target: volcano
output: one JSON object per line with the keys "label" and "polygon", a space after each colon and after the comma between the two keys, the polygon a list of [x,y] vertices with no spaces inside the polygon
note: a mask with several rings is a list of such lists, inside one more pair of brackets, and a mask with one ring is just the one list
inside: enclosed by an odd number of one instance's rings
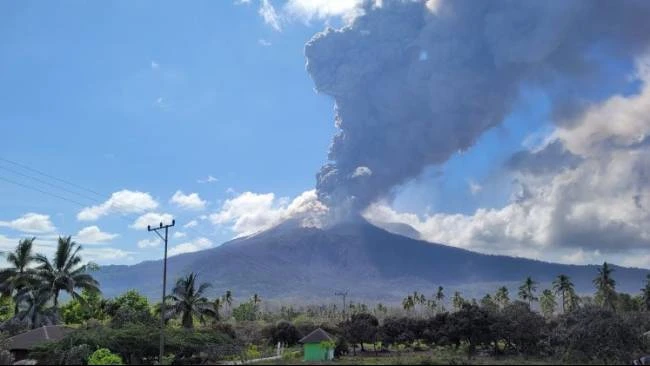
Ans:
{"label": "volcano", "polygon": [[[540,288],[547,287],[558,274],[569,275],[579,292],[593,293],[592,279],[596,277],[598,265],[565,265],[513,257],[481,254],[462,249],[415,239],[389,232],[360,219],[329,227],[325,229],[301,227],[297,221],[290,220],[266,231],[250,236],[233,240],[211,249],[169,257],[168,262],[168,283],[172,284],[176,278],[191,271],[199,273],[200,281],[212,283],[212,295],[222,294],[229,288],[238,297],[256,293],[265,298],[310,302],[332,297],[336,290],[347,289],[355,300],[395,302],[416,290],[430,295],[441,284],[448,292],[452,289],[462,290],[465,297],[479,297],[504,285],[513,289],[528,275],[540,283]],[[123,265],[104,266],[95,275],[100,283],[105,296],[113,296],[133,288],[155,300],[160,296],[162,260],[155,260],[129,266]],[[639,269],[614,266],[619,291],[637,293],[648,271]]]}

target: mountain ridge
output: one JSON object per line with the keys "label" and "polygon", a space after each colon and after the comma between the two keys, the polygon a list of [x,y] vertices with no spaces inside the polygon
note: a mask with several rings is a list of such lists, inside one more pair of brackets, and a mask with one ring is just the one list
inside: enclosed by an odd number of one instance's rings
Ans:
{"label": "mountain ridge", "polygon": [[[323,229],[303,227],[292,221],[284,222],[268,230],[245,237],[233,239],[217,247],[197,252],[178,255],[168,258],[168,283],[171,288],[177,277],[190,271],[199,272],[200,280],[213,284],[212,295],[221,294],[228,289],[245,297],[255,293],[270,299],[297,298],[309,301],[332,297],[335,290],[346,288],[359,300],[393,302],[415,290],[428,293],[441,285],[449,289],[460,289],[465,294],[478,296],[495,290],[497,284],[513,288],[529,274],[542,285],[549,285],[553,278],[562,273],[570,276],[579,292],[593,292],[592,280],[596,276],[598,265],[567,265],[524,258],[477,253],[468,250],[401,236],[375,226],[365,221],[354,220]],[[154,300],[160,296],[162,260],[154,260],[131,265],[114,265],[102,267],[96,274],[106,296],[113,296],[134,287]],[[642,286],[647,270],[615,266],[614,275],[621,291],[637,293]]]}

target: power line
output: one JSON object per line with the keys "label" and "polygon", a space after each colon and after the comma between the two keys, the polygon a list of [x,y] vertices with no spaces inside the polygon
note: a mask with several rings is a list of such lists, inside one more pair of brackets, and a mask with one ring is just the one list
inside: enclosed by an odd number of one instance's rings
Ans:
{"label": "power line", "polygon": [[[111,198],[94,190],[82,186],[61,178],[59,178],[26,165],[12,160],[0,157],[0,161],[5,161],[21,168],[27,170],[56,181],[61,182],[85,191],[95,194],[103,200],[107,200]],[[26,174],[17,171],[0,165],[0,169],[4,169],[13,173],[65,191],[69,193],[77,195],[93,202],[93,204],[103,204],[98,200],[90,197],[86,195],[46,181],[42,179]],[[89,205],[68,198],[55,193],[50,192],[19,182],[6,178],[0,176],[0,179],[15,185],[32,190],[69,202],[73,203],[83,208]],[[197,236],[208,237],[212,236],[192,227],[184,227],[184,229],[191,231]],[[121,215],[118,215],[119,218],[131,226],[131,222]],[[132,219],[138,219],[134,213],[125,214]]]}
{"label": "power line", "polygon": [[4,177],[0,176],[0,180],[2,180],[18,186],[40,192],[41,193],[57,198],[73,203],[82,207],[86,207],[87,205],[79,202],[59,195],[49,192],[42,190],[38,188],[21,183],[12,180]]}
{"label": "power line", "polygon": [[39,178],[28,175],[1,165],[0,164],[0,168],[10,172],[21,176],[38,182],[64,191],[92,201],[94,203],[98,203],[97,198],[92,198],[86,195],[66,188],[62,186],[51,183]]}
{"label": "power line", "polygon": [[59,178],[53,176],[36,169],[32,168],[28,166],[6,158],[0,157],[0,160],[4,161],[22,168],[36,173],[49,178],[72,186],[77,188],[94,194],[99,196],[103,198],[106,196],[93,190],[74,183],[68,181],[63,179]]}

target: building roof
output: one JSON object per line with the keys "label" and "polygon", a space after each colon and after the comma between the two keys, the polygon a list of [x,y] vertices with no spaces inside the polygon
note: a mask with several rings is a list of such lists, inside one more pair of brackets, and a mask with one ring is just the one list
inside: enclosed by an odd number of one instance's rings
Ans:
{"label": "building roof", "polygon": [[9,350],[29,350],[38,344],[53,341],[59,341],[66,335],[73,331],[73,329],[62,326],[43,326],[17,335],[8,339],[7,341]]}
{"label": "building roof", "polygon": [[322,329],[318,328],[306,336],[302,338],[299,342],[304,344],[307,343],[319,343],[323,341],[334,341],[334,339],[326,332]]}

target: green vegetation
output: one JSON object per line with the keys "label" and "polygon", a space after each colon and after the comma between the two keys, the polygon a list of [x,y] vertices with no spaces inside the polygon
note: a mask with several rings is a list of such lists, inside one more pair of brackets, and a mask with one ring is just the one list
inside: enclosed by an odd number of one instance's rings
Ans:
{"label": "green vegetation", "polygon": [[122,360],[120,356],[112,353],[109,349],[105,348],[100,348],[91,355],[88,360],[88,365],[121,365],[123,364]]}
{"label": "green vegetation", "polygon": [[166,316],[175,317],[180,316],[183,327],[187,329],[194,329],[194,317],[198,318],[201,323],[205,325],[206,317],[216,317],[216,313],[211,302],[204,295],[205,291],[211,286],[207,283],[203,283],[196,287],[197,275],[191,272],[187,277],[178,279],[176,284],[172,291],[172,294],[167,297],[167,300],[171,301],[171,308],[169,312]]}
{"label": "green vegetation", "polygon": [[59,237],[56,251],[52,260],[41,254],[32,254],[34,238],[21,240],[15,250],[5,255],[10,267],[0,270],[0,286],[3,296],[12,298],[14,305],[13,317],[11,319],[12,324],[21,323],[26,327],[33,328],[59,322],[60,312],[58,301],[60,293],[65,292],[78,301],[86,300],[76,291],[80,289],[86,291],[86,298],[92,292],[99,293],[99,285],[88,272],[95,266],[91,264],[82,264],[82,259],[78,253],[83,249],[69,237]]}
{"label": "green vegetation", "polygon": [[[21,240],[15,251],[6,255],[9,267],[0,271],[0,338],[39,326],[49,324],[66,324],[76,329],[60,341],[39,345],[28,356],[47,364],[199,364],[249,360],[275,356],[278,343],[285,350],[279,359],[265,363],[302,364],[302,346],[297,343],[300,339],[320,327],[336,339],[325,346],[334,349],[335,363],[374,364],[425,364],[612,363],[625,363],[650,350],[650,341],[642,335],[650,329],[650,274],[645,286],[637,296],[617,292],[612,269],[606,262],[594,275],[594,298],[577,296],[570,277],[560,274],[551,287],[537,293],[537,282],[531,277],[525,278],[518,290],[518,300],[511,301],[508,288],[503,286],[477,300],[464,298],[457,290],[446,304],[442,286],[435,289],[430,297],[416,291],[406,295],[400,305],[352,303],[344,310],[332,305],[285,305],[273,307],[256,294],[239,302],[230,290],[212,300],[207,296],[210,284],[200,282],[195,272],[177,280],[170,294],[165,300],[165,357],[159,361],[159,345],[161,304],[152,304],[134,289],[112,299],[103,298],[91,273],[93,265],[82,265],[81,247],[68,238],[60,238],[53,260],[31,252],[34,239]],[[58,295],[63,292],[69,295],[69,300],[60,306]],[[0,356],[9,360],[10,355],[0,347]]]}

